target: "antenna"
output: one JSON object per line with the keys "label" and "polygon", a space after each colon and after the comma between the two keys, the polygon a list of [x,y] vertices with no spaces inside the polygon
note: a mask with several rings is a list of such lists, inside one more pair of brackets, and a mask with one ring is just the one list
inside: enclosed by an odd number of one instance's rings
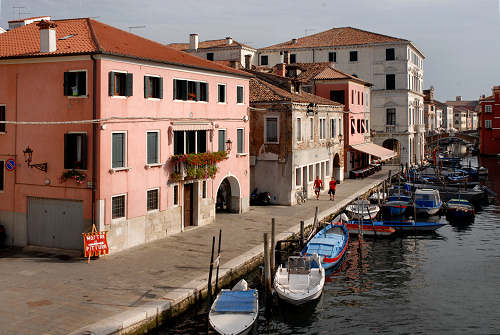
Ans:
{"label": "antenna", "polygon": [[142,26],[129,26],[128,29],[129,27],[129,32],[132,32],[132,29],[142,29],[147,27],[144,25],[140,25]]}
{"label": "antenna", "polygon": [[19,19],[20,19],[21,11],[21,9],[26,8],[25,6],[13,6],[12,8],[15,10],[17,10],[18,18]]}

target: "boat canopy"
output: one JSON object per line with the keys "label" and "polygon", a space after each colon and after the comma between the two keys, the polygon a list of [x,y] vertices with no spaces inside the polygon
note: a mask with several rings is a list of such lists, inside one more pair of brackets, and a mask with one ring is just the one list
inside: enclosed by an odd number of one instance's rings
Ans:
{"label": "boat canopy", "polygon": [[222,313],[235,312],[239,312],[243,313],[248,312],[253,312],[255,307],[254,308],[255,300],[255,291],[253,288],[252,290],[240,291],[222,291],[220,296],[215,307],[215,312]]}

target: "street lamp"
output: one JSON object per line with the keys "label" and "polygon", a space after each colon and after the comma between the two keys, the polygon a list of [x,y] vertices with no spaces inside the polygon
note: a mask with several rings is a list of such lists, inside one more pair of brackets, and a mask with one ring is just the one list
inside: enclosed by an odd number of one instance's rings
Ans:
{"label": "street lamp", "polygon": [[232,146],[232,141],[229,139],[225,142],[226,146],[226,152],[229,154],[231,152]]}
{"label": "street lamp", "polygon": [[27,162],[28,167],[33,168],[33,167],[40,170],[40,171],[47,172],[47,164],[46,162],[37,164],[31,164],[32,159],[33,151],[28,145],[24,151],[23,151],[25,159],[26,164]]}

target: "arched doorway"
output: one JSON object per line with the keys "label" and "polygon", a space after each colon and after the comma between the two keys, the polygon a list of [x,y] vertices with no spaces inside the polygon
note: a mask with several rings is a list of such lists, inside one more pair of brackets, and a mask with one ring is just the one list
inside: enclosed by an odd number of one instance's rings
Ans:
{"label": "arched doorway", "polygon": [[391,138],[384,141],[382,145],[383,147],[393,151],[397,154],[394,158],[391,159],[392,162],[396,164],[400,164],[401,162],[401,145],[399,141],[395,139]]}
{"label": "arched doorway", "polygon": [[338,153],[336,153],[334,157],[332,166],[333,168],[333,177],[338,181],[344,180],[342,174],[343,170],[340,164],[340,157]]}
{"label": "arched doorway", "polygon": [[216,198],[216,212],[222,212],[241,213],[241,192],[238,180],[233,176],[228,176],[222,180],[218,188]]}

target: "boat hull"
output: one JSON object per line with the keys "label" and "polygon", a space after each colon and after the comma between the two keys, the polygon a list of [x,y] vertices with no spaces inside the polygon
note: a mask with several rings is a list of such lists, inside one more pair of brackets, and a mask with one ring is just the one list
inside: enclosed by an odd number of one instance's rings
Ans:
{"label": "boat hull", "polygon": [[[331,223],[319,232],[311,239],[302,252],[303,255],[311,256],[314,254],[318,254],[320,258],[322,267],[327,271],[333,270],[340,265],[347,250],[349,241],[349,232],[346,226],[343,223],[337,222],[335,223]],[[328,246],[332,248],[330,253],[321,252],[322,248],[318,247],[318,245]],[[343,235],[331,234],[327,233],[331,229],[341,230]],[[333,238],[332,235],[337,235],[337,238]]]}
{"label": "boat hull", "polygon": [[314,275],[316,284],[303,289],[294,289],[290,288],[290,284],[288,274],[285,269],[279,268],[276,273],[274,280],[274,289],[279,298],[283,301],[293,305],[301,305],[317,299],[321,296],[325,280],[325,269],[319,268],[312,269],[311,271],[315,271]]}
{"label": "boat hull", "polygon": [[213,304],[209,314],[209,322],[211,326],[218,334],[227,335],[244,335],[249,333],[253,327],[257,319],[258,313],[258,291],[255,290],[254,299],[254,310],[251,312],[239,313],[241,312],[216,312],[215,309],[219,300],[221,295],[219,294]]}
{"label": "boat hull", "polygon": [[441,207],[420,207],[418,205],[416,209],[417,215],[425,215],[430,216],[434,215],[438,213]]}
{"label": "boat hull", "polygon": [[405,213],[410,205],[406,202],[401,202],[397,201],[399,202],[388,202],[384,205],[384,209],[387,214],[391,216],[399,216]]}
{"label": "boat hull", "polygon": [[[446,224],[434,222],[418,222],[414,223],[413,221],[377,221],[374,224],[383,226],[387,227],[391,227],[398,232],[431,232],[436,230],[440,228]],[[351,222],[356,224],[356,222]]]}

